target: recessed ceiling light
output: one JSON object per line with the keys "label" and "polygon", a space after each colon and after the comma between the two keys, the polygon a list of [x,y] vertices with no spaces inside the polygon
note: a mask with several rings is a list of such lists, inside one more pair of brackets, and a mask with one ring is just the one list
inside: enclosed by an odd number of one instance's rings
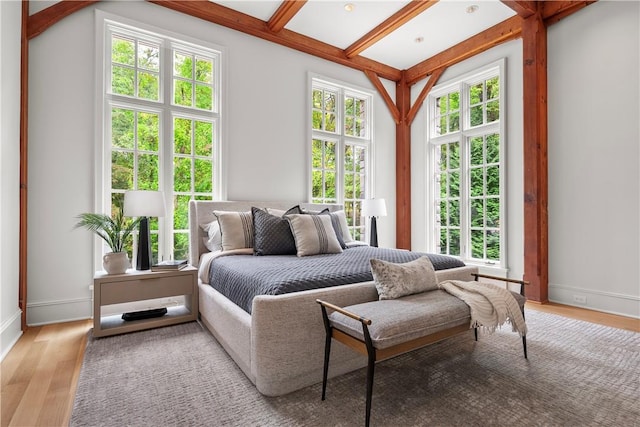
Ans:
{"label": "recessed ceiling light", "polygon": [[417,36],[414,40],[415,43],[422,43],[424,41],[424,37],[420,36],[418,38]]}
{"label": "recessed ceiling light", "polygon": [[344,5],[344,9],[348,12],[349,12],[353,11],[355,7],[354,4],[350,3],[348,3]]}
{"label": "recessed ceiling light", "polygon": [[476,12],[479,8],[479,6],[474,4],[475,5],[471,5],[466,8],[466,12],[470,14]]}

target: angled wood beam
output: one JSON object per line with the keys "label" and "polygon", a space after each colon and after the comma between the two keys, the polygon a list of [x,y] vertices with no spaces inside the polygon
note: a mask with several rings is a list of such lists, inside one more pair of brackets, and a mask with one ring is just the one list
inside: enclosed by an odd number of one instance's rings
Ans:
{"label": "angled wood beam", "polygon": [[590,1],[560,1],[542,2],[541,5],[542,15],[546,26],[551,25],[595,2],[595,0]]}
{"label": "angled wood beam", "polygon": [[524,204],[524,280],[529,281],[531,285],[527,291],[527,298],[544,303],[548,301],[548,172],[547,149],[548,136],[547,99],[547,29],[542,16],[540,12],[524,20],[522,29],[523,41],[523,132]]}
{"label": "angled wood beam", "polygon": [[450,48],[423,61],[408,69],[406,75],[407,83],[411,85],[432,73],[437,69],[448,67],[476,55],[502,43],[519,38],[521,35],[522,18],[516,15]]}
{"label": "angled wood beam", "polygon": [[152,3],[248,34],[312,55],[361,71],[371,70],[381,77],[394,81],[400,80],[400,70],[378,62],[359,56],[347,58],[341,49],[289,30],[283,29],[276,34],[269,30],[266,22],[207,0],[181,1],[167,0],[147,0]]}
{"label": "angled wood beam", "polygon": [[396,124],[399,124],[401,119],[400,112],[388,93],[386,89],[377,75],[373,72],[369,70],[364,70],[366,75],[383,98],[393,117]]}
{"label": "angled wood beam", "polygon": [[356,56],[378,41],[398,28],[435,4],[439,0],[412,0],[412,1],[382,23],[377,26],[344,50],[345,55],[349,58]]}
{"label": "angled wood beam", "polygon": [[526,18],[536,13],[537,7],[535,1],[529,0],[501,0],[502,3],[509,7],[514,11],[522,18]]}
{"label": "angled wood beam", "polygon": [[406,71],[403,71],[401,80],[396,83],[396,105],[402,119],[396,126],[396,247],[402,249],[411,249],[411,132],[411,128],[408,122],[403,118],[406,118],[410,109],[411,96],[410,91],[410,85],[406,83],[405,75]]}
{"label": "angled wood beam", "polygon": [[48,7],[28,17],[27,30],[27,38],[30,39],[37,36],[56,23],[68,16],[85,7],[100,1],[101,0],[81,0],[75,1],[63,0]]}
{"label": "angled wood beam", "polygon": [[437,82],[445,69],[441,68],[434,71],[431,75],[427,83],[422,90],[408,113],[407,117],[407,121],[410,127],[417,113],[420,109],[426,97],[433,87]]}
{"label": "angled wood beam", "polygon": [[267,26],[271,32],[280,32],[286,25],[298,12],[302,7],[306,4],[307,0],[284,0],[277,10],[267,23]]}

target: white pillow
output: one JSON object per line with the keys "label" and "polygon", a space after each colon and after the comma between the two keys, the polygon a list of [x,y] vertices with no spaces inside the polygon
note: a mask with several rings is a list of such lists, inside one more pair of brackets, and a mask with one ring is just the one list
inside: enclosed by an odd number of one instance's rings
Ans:
{"label": "white pillow", "polygon": [[303,256],[332,253],[341,253],[342,249],[333,227],[331,217],[327,215],[292,214],[284,216],[288,220],[296,243],[297,256],[301,257]]}
{"label": "white pillow", "polygon": [[221,245],[223,251],[246,248],[253,248],[254,244],[254,235],[252,214],[251,211],[243,212],[219,211],[214,211],[214,214],[217,218],[221,233]]}
{"label": "white pillow", "polygon": [[222,240],[219,223],[217,219],[209,223],[201,225],[202,229],[208,234],[208,237],[203,237],[203,241],[205,246],[209,251],[214,252],[222,250]]}
{"label": "white pillow", "polygon": [[407,295],[438,289],[438,285],[435,272],[432,264],[430,260],[427,256],[423,256],[415,260],[404,263],[396,263],[375,259],[370,259],[371,269],[380,300],[385,300],[398,298]]}

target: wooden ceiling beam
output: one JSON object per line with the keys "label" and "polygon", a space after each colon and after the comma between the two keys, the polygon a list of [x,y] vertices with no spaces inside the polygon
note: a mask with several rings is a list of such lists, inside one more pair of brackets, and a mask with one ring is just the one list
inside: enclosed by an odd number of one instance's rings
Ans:
{"label": "wooden ceiling beam", "polygon": [[101,0],[78,0],[76,1],[61,1],[46,8],[28,17],[27,28],[27,38],[30,39],[37,36],[56,23],[68,16],[83,8]]}
{"label": "wooden ceiling beam", "polygon": [[406,73],[407,84],[411,85],[431,74],[438,69],[448,67],[476,55],[502,43],[519,38],[521,37],[522,25],[522,18],[516,15],[450,48],[423,61],[408,69]]}
{"label": "wooden ceiling beam", "polygon": [[342,49],[286,29],[275,33],[269,30],[266,22],[248,15],[206,0],[183,1],[165,0],[146,0],[151,3],[193,16],[216,24],[270,41],[277,44],[315,56],[352,68],[362,71],[369,70],[374,72],[379,76],[394,81],[400,80],[400,70],[370,59],[359,56],[347,59]]}
{"label": "wooden ceiling beam", "polygon": [[438,2],[438,0],[413,0],[401,9],[344,50],[346,57],[351,58],[359,54],[378,41],[420,14]]}
{"label": "wooden ceiling beam", "polygon": [[561,1],[541,2],[541,9],[544,22],[547,27],[578,11],[587,6],[595,2],[595,0],[589,1]]}
{"label": "wooden ceiling beam", "polygon": [[276,33],[282,30],[291,19],[299,12],[302,7],[306,4],[307,0],[284,0],[281,4],[278,9],[269,20],[267,24],[269,30]]}
{"label": "wooden ceiling beam", "polygon": [[535,1],[529,0],[501,0],[502,3],[510,8],[516,12],[520,17],[524,19],[529,17],[537,12],[537,7]]}

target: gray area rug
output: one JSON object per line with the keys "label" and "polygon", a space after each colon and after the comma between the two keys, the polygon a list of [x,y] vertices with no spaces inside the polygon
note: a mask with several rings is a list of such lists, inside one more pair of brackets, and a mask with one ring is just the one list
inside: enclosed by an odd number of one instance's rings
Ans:
{"label": "gray area rug", "polygon": [[[521,340],[508,326],[491,335],[481,334],[478,342],[474,342],[472,333],[463,334],[376,365],[371,425],[379,426],[640,426],[640,334],[530,310],[526,312],[528,327],[528,360],[523,359]],[[209,333],[196,322],[100,339],[89,338],[70,424],[74,426],[356,426],[364,424],[365,396],[365,369],[328,380],[326,401],[320,401],[321,383],[277,398],[262,396]]]}

